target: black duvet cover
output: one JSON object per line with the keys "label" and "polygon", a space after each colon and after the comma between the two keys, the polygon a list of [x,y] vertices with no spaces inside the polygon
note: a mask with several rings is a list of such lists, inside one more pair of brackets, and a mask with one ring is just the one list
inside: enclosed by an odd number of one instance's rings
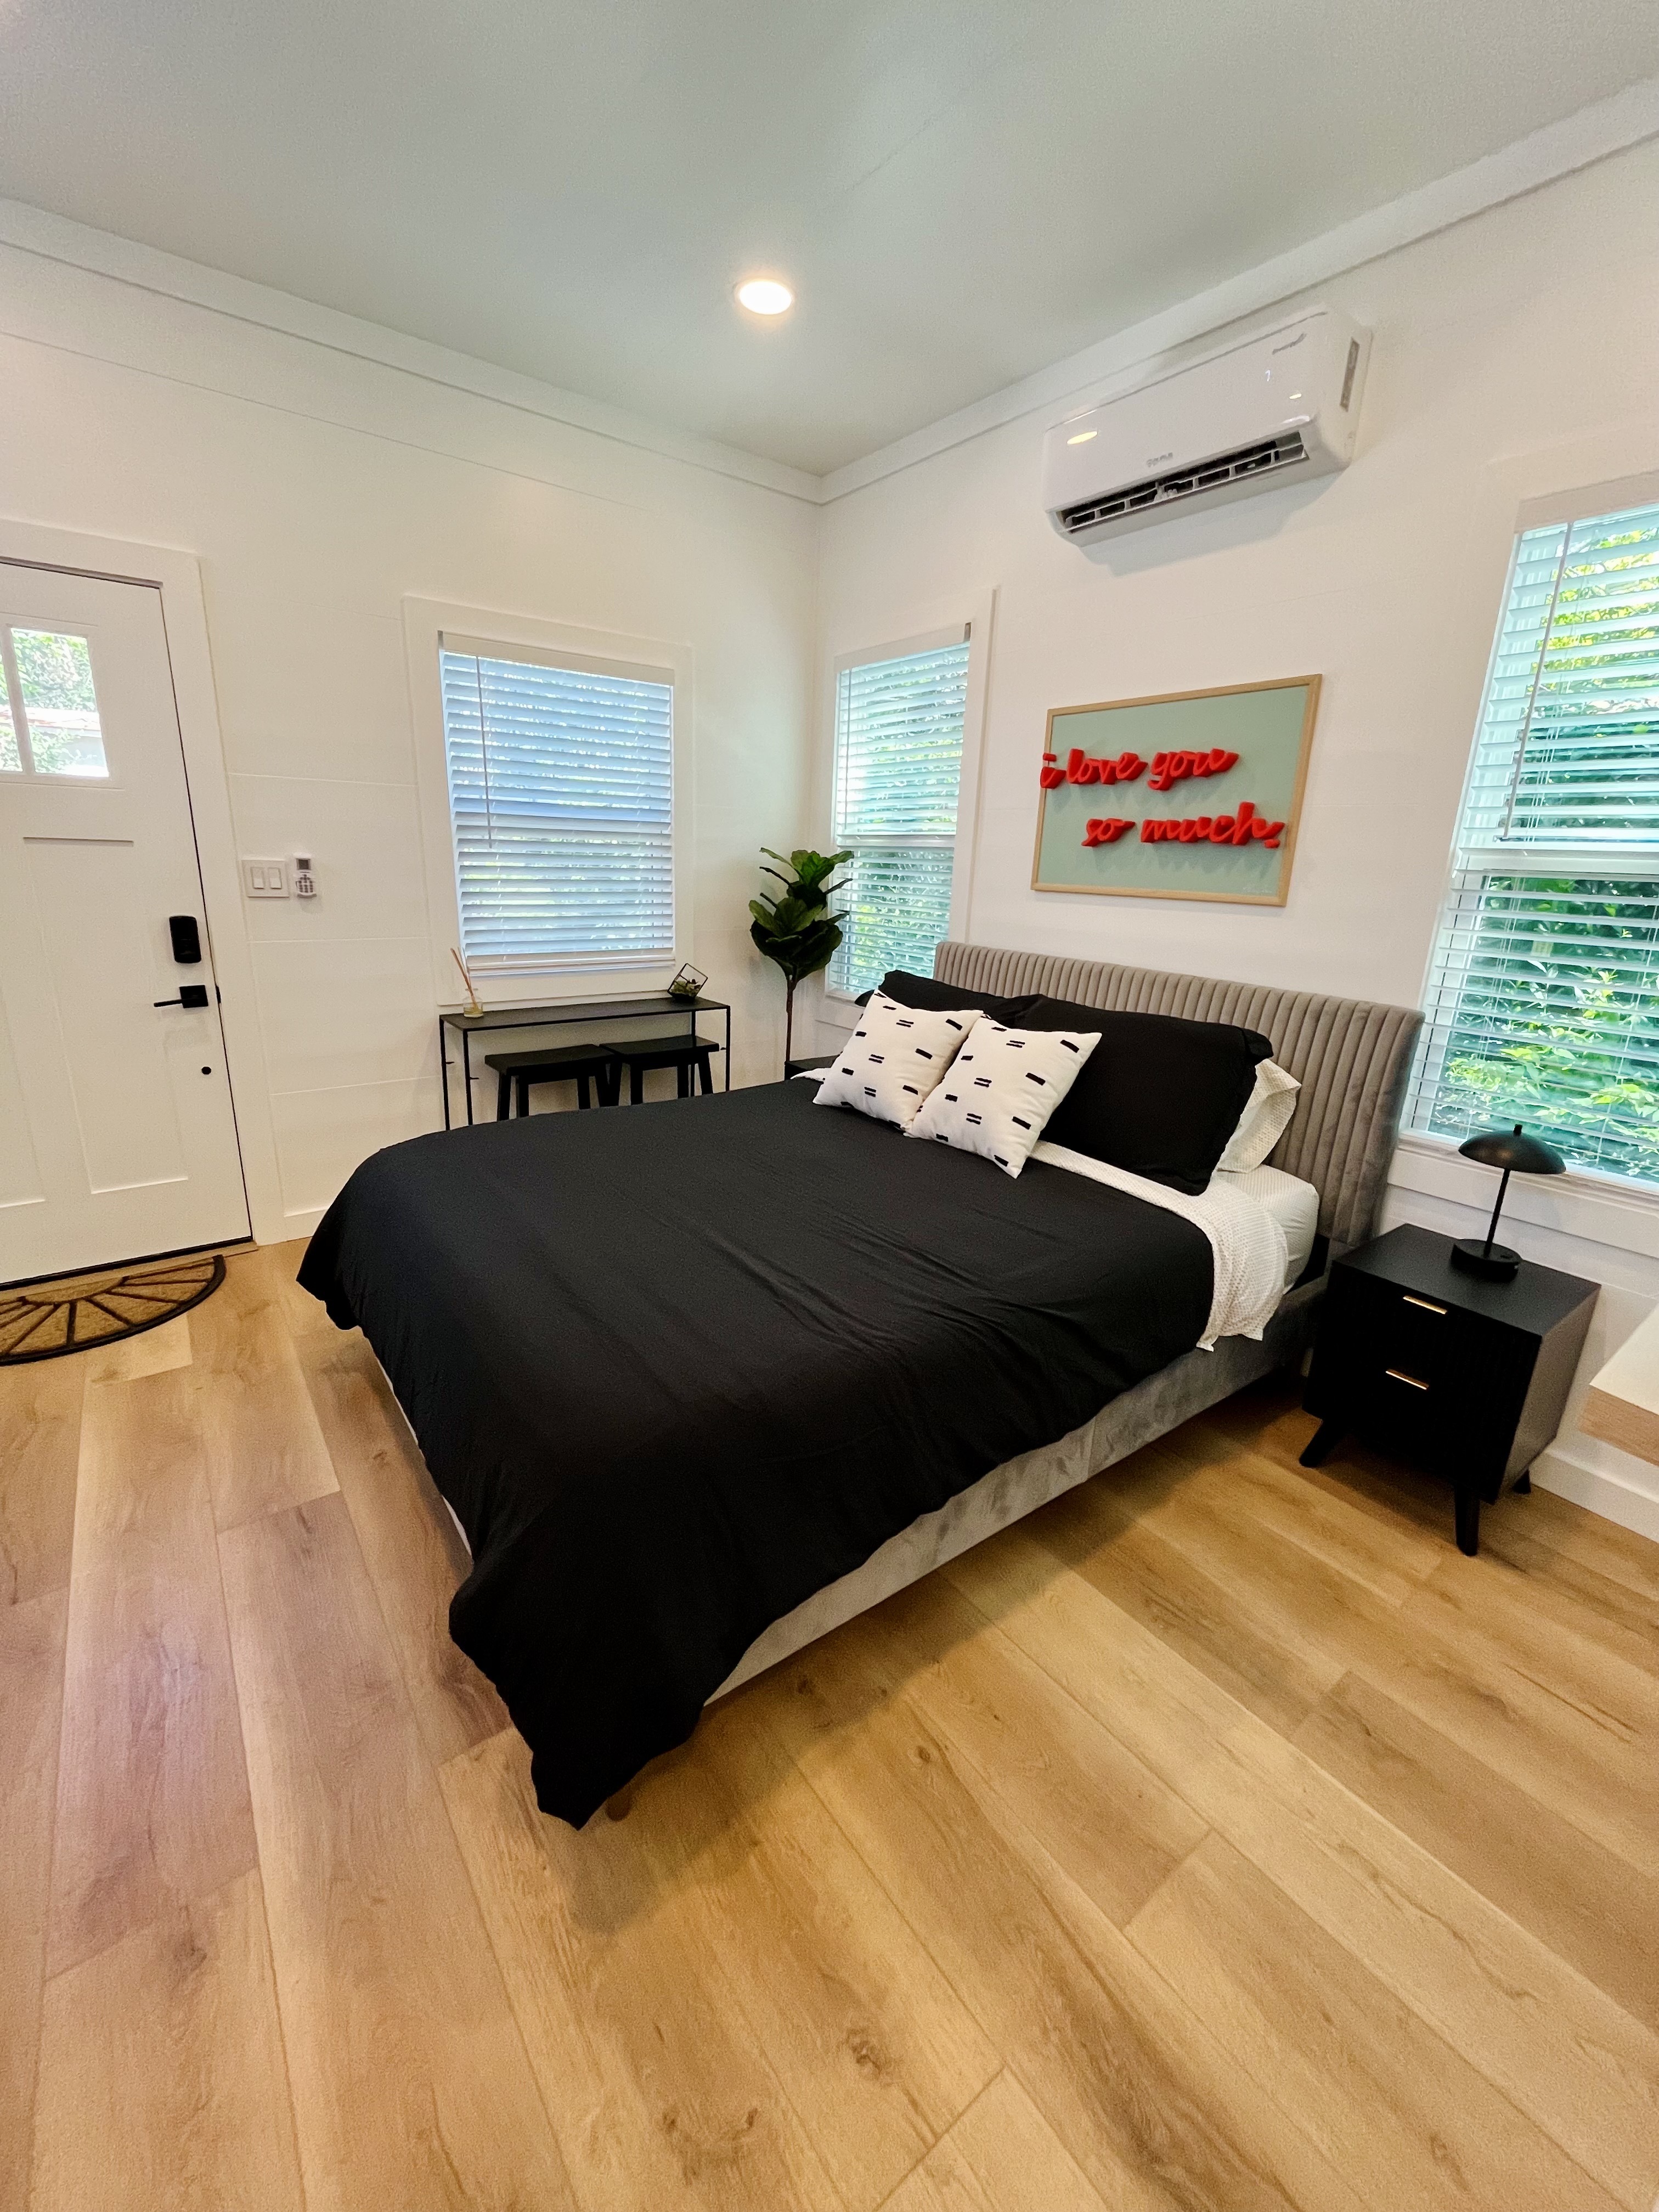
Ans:
{"label": "black duvet cover", "polygon": [[999,1463],[1066,1434],[1119,1392],[1195,1345],[1210,1309],[1212,1261],[1202,1231],[1169,1212],[1060,1169],[1033,1164],[1015,1181],[983,1161],[816,1102],[799,1081],[644,1107],[539,1115],[421,1138],[377,1153],[356,1172],[315,1232],[299,1277],[341,1327],[361,1324],[410,1419],[434,1478],[466,1529],[475,1562],[450,1611],[453,1638],[496,1685],[531,1751],[542,1808],[578,1826],[655,1754],[686,1739],[705,1703],[761,1631]]}

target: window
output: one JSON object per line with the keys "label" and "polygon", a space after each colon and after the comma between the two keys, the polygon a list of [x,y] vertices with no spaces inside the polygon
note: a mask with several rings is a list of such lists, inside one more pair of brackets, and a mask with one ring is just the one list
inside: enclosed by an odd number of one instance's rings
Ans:
{"label": "window", "polygon": [[844,911],[843,939],[830,965],[830,987],[854,996],[874,985],[893,967],[931,975],[935,946],[949,932],[970,647],[965,635],[892,657],[859,659],[840,666],[836,684],[833,810],[834,845],[853,854],[838,905]]}
{"label": "window", "polygon": [[1425,1030],[1409,1117],[1414,1127],[1460,1139],[1475,1128],[1519,1121],[1557,1146],[1574,1166],[1659,1182],[1659,505],[1527,530],[1517,538],[1458,829],[1452,878],[1431,967]]}
{"label": "window", "polygon": [[475,974],[666,963],[675,951],[673,815],[674,673],[443,634],[439,637],[442,712],[462,949]]}
{"label": "window", "polygon": [[29,629],[0,627],[0,771],[55,777],[108,778],[88,639],[82,635]]}

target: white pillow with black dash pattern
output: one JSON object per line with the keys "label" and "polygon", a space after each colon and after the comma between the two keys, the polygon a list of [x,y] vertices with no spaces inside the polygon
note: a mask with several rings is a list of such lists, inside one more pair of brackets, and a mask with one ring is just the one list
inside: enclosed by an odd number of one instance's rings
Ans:
{"label": "white pillow with black dash pattern", "polygon": [[904,1133],[987,1157],[1012,1177],[1018,1177],[1050,1116],[1061,1103],[1100,1039],[1098,1033],[1025,1030],[1005,1026],[982,1015],[949,1070]]}
{"label": "white pillow with black dash pattern", "polygon": [[817,1104],[847,1106],[903,1129],[908,1127],[952,1062],[963,1042],[981,1018],[973,1008],[946,1012],[908,1008],[876,991],[860,1013],[859,1024],[816,1092]]}

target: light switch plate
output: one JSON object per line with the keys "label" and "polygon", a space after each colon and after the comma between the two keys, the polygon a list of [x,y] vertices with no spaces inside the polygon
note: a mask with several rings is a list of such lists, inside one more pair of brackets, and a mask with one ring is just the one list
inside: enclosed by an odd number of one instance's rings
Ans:
{"label": "light switch plate", "polygon": [[289,895],[289,862],[283,859],[257,859],[244,857],[240,862],[245,895],[251,898],[287,898]]}

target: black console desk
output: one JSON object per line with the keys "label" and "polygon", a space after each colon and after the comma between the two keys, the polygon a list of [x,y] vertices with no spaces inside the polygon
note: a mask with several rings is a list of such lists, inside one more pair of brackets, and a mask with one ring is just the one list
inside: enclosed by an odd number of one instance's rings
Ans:
{"label": "black console desk", "polygon": [[[724,1014],[725,1089],[731,1088],[731,1007],[727,1002],[673,996],[666,992],[630,999],[566,1001],[535,1006],[503,1006],[473,1014],[459,1009],[441,1012],[438,1030],[445,1129],[452,1127],[449,1069],[458,1064],[462,1071],[467,1124],[474,1122],[471,1043],[477,1033],[565,1025],[605,1024],[615,1026],[659,1017],[673,1017],[681,1027],[660,1032],[664,1038],[696,1036],[700,1014]],[[449,1057],[450,1036],[459,1037],[460,1050],[459,1063]]]}
{"label": "black console desk", "polygon": [[1528,1489],[1531,1463],[1557,1434],[1600,1285],[1524,1260],[1511,1282],[1486,1281],[1452,1267],[1451,1238],[1407,1224],[1341,1256],[1334,1265],[1304,1401],[1322,1423],[1302,1455],[1304,1465],[1317,1466],[1347,1430],[1370,1437],[1447,1480],[1455,1495],[1456,1541],[1466,1554],[1477,1551],[1480,1505],[1495,1502],[1505,1485]]}

